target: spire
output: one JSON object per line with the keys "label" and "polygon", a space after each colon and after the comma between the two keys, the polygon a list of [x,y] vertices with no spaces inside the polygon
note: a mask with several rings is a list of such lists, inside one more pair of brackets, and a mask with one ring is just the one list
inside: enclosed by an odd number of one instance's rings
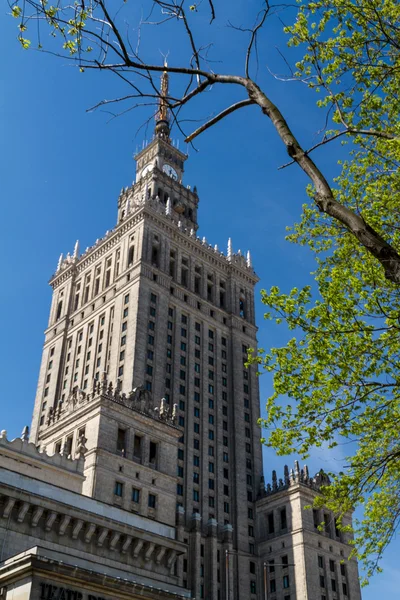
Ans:
{"label": "spire", "polygon": [[171,202],[170,198],[167,199],[166,208],[166,215],[171,215],[172,213]]}
{"label": "spire", "polygon": [[[164,70],[161,77],[160,93],[159,94],[158,110],[156,115],[156,119],[155,134],[159,137],[163,138],[169,141],[170,126],[169,125],[168,102],[168,85],[169,81],[168,74],[166,70]],[[167,62],[165,58],[164,63],[164,67],[167,67]]]}

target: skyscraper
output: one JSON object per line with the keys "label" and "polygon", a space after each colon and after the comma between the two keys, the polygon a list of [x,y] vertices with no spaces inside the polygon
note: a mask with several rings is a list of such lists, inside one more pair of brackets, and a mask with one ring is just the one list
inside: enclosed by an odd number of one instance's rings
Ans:
{"label": "skyscraper", "polygon": [[[132,186],[122,189],[118,199],[116,225],[81,255],[77,242],[72,255],[61,256],[51,282],[53,293],[29,440],[45,453],[46,469],[54,468],[48,456],[62,454],[64,473],[79,470],[80,493],[119,509],[115,532],[104,520],[97,526],[73,515],[66,517],[58,504],[45,518],[42,529],[33,524],[40,543],[48,540],[54,518],[72,528],[68,540],[70,547],[86,548],[94,536],[97,545],[89,547],[94,557],[134,569],[148,585],[150,573],[180,597],[214,600],[255,600],[271,596],[275,600],[360,600],[355,559],[345,569],[341,564],[349,556],[348,537],[340,532],[333,515],[324,512],[325,530],[319,530],[318,515],[303,509],[316,496],[324,474],[311,478],[306,469],[285,470],[284,478],[264,487],[259,425],[259,394],[256,366],[246,367],[248,348],[257,349],[253,286],[259,281],[252,267],[250,254],[234,253],[229,239],[226,254],[197,236],[199,199],[196,188],[183,185],[184,163],[188,157],[171,142],[168,108],[168,74],[162,73],[160,98],[153,140],[136,155],[136,178]],[[140,516],[138,529],[121,530],[127,510]],[[14,455],[21,444],[3,445]],[[22,444],[22,455],[36,455]],[[74,467],[64,460],[70,457],[78,461]],[[20,524],[20,509],[14,520]]]}
{"label": "skyscraper", "polygon": [[[249,254],[234,253],[229,240],[227,255],[196,236],[199,199],[197,191],[183,184],[184,164],[187,156],[171,143],[167,103],[161,99],[153,139],[136,157],[137,173],[133,186],[122,190],[118,198],[117,225],[81,255],[77,244],[72,255],[60,260],[52,280],[53,296],[31,429],[31,441],[68,454],[84,430],[88,448],[97,458],[86,462],[86,492],[101,500],[114,501],[115,482],[94,475],[106,466],[117,473],[123,456],[140,460],[141,434],[131,433],[123,420],[102,439],[99,416],[88,412],[88,421],[53,419],[105,377],[122,394],[128,395],[134,389],[156,405],[164,397],[163,405],[175,411],[179,432],[177,456],[164,470],[170,476],[177,474],[176,497],[178,516],[191,539],[189,558],[178,565],[181,578],[187,582],[195,598],[202,598],[212,588],[215,599],[220,594],[225,576],[224,562],[227,548],[232,574],[231,587],[235,597],[247,598],[250,590],[251,567],[255,551],[255,503],[262,473],[259,419],[259,394],[255,367],[246,368],[247,347],[256,348],[254,289],[257,280]],[[160,450],[156,441],[150,441],[149,468],[156,468]],[[138,485],[135,472],[128,476],[124,467],[124,490]],[[162,75],[162,95],[168,95],[168,75]],[[161,519],[161,496],[151,516]],[[130,509],[130,499],[117,497],[118,503]],[[148,507],[137,504],[135,510],[148,513]],[[107,458],[100,453],[107,447]],[[151,486],[151,476],[145,485]]]}

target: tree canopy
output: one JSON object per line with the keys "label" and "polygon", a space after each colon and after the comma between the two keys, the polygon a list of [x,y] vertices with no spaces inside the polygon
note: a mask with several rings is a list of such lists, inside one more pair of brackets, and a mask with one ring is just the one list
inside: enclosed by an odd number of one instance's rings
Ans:
{"label": "tree canopy", "polygon": [[[128,1],[77,0],[73,3],[17,0],[9,5],[20,26],[19,40],[24,48],[43,45],[43,26],[55,39],[48,51],[71,58],[81,70],[94,69],[111,71],[127,85],[127,95],[111,101],[156,102],[160,93],[152,76],[164,70],[181,76],[186,83],[182,95],[165,98],[179,128],[181,110],[210,90],[229,85],[241,90],[242,98],[184,137],[190,141],[235,111],[256,105],[270,119],[290,158],[286,168],[295,162],[309,178],[309,203],[303,207],[301,221],[292,228],[287,238],[293,243],[307,245],[316,258],[315,284],[285,293],[275,287],[261,293],[268,317],[286,325],[294,335],[285,346],[260,353],[256,360],[274,376],[274,393],[267,403],[266,442],[282,454],[296,451],[306,456],[315,445],[355,442],[357,450],[348,460],[348,467],[333,479],[333,485],[325,489],[324,502],[338,514],[362,502],[366,513],[356,532],[356,549],[372,574],[398,526],[400,517],[399,366],[400,299],[399,294],[400,270],[399,226],[400,188],[399,168],[400,154],[399,96],[400,82],[400,4],[395,0],[300,0],[295,4],[280,5],[261,0],[252,25],[238,27],[247,39],[243,67],[236,73],[219,73],[210,67],[206,46],[199,42],[192,26],[199,13],[207,11],[212,25],[215,19],[229,20],[229,7],[222,10],[211,0],[197,5],[175,0],[143,0],[157,26],[173,20],[187,38],[188,54],[178,65],[151,65],[130,36],[131,27],[125,19],[133,5]],[[284,24],[289,46],[296,48],[301,59],[288,67],[287,81],[299,81],[316,90],[318,105],[325,111],[326,122],[313,148],[304,148],[287,118],[254,76],[258,42],[268,20],[278,16]],[[341,172],[336,181],[331,181],[318,166],[318,153],[328,148],[334,161],[341,160]],[[145,23],[137,23],[137,32]]]}

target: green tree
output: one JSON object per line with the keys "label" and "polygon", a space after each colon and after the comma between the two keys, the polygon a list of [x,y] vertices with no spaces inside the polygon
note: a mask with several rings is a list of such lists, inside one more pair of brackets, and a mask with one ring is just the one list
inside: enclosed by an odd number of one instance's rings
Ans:
{"label": "green tree", "polygon": [[[398,528],[400,516],[400,383],[399,372],[400,346],[400,291],[397,284],[389,281],[379,263],[337,220],[330,219],[310,204],[303,207],[302,221],[293,227],[288,237],[291,242],[308,246],[316,259],[315,285],[293,290],[286,294],[275,287],[262,292],[262,301],[268,309],[266,317],[285,324],[294,335],[286,345],[260,354],[258,361],[264,369],[273,373],[274,391],[267,404],[267,417],[263,423],[268,433],[266,443],[282,454],[294,452],[307,456],[312,447],[354,442],[358,450],[348,458],[345,471],[333,476],[333,485],[324,488],[323,502],[339,515],[357,504],[364,504],[364,518],[356,526],[355,549],[367,568],[367,579],[377,569],[383,552]],[[400,185],[399,97],[400,81],[400,6],[394,2],[350,2],[340,1],[303,6],[293,27],[288,28],[292,45],[306,41],[309,49],[298,66],[298,74],[315,75],[316,89],[321,94],[320,105],[333,107],[333,121],[346,127],[396,133],[397,137],[355,135],[350,141],[349,154],[335,183],[334,196],[339,203],[360,215],[394,248],[399,248]],[[322,16],[316,18],[315,7],[323,5],[327,9]],[[328,136],[340,135],[339,129],[333,128]]]}
{"label": "green tree", "polygon": [[[365,516],[356,533],[358,554],[366,561],[371,575],[398,525],[400,510],[400,447],[398,431],[399,398],[397,373],[399,346],[400,309],[398,285],[400,281],[399,230],[399,173],[400,6],[397,0],[334,0],[304,1],[285,7],[262,1],[253,26],[241,29],[247,40],[244,55],[244,68],[233,74],[217,73],[209,68],[196,20],[207,9],[212,22],[217,16],[213,1],[186,6],[185,1],[142,0],[159,26],[172,21],[187,39],[189,52],[179,65],[151,65],[130,37],[132,29],[125,24],[130,14],[135,18],[134,6],[130,1],[82,0],[71,4],[60,0],[54,7],[45,0],[16,1],[9,6],[20,27],[19,41],[24,48],[39,46],[44,25],[56,39],[49,49],[74,61],[80,69],[110,70],[127,84],[127,95],[108,102],[156,102],[159,94],[153,76],[163,70],[182,76],[186,90],[178,97],[170,96],[166,99],[178,127],[181,110],[210,90],[216,95],[221,87],[230,85],[242,92],[243,97],[187,136],[189,142],[233,112],[253,105],[261,108],[261,115],[269,118],[290,158],[288,166],[295,162],[309,178],[310,203],[303,207],[302,221],[290,231],[289,241],[309,246],[316,259],[315,285],[282,293],[276,287],[262,295],[270,317],[285,323],[294,334],[286,346],[262,353],[256,358],[267,371],[274,372],[274,395],[268,400],[267,441],[280,453],[299,452],[305,456],[316,445],[355,441],[358,447],[347,468],[326,491],[324,500],[338,514],[359,503],[365,503]],[[285,117],[256,79],[256,44],[265,33],[265,25],[279,12],[279,19],[286,19],[289,45],[301,57],[287,78],[301,81],[316,90],[320,107],[326,114],[326,126],[314,148],[304,148]],[[335,161],[342,159],[341,175],[332,183],[311,157],[326,148]],[[223,7],[223,18],[229,21],[229,5]],[[33,44],[29,33],[38,31],[40,36]],[[145,24],[137,22],[137,30],[144,36]]]}

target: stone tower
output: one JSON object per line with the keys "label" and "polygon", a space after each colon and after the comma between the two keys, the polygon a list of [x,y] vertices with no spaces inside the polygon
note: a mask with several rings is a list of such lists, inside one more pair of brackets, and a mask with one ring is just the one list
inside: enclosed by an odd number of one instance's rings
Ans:
{"label": "stone tower", "polygon": [[190,589],[194,598],[241,600],[261,598],[261,574],[256,558],[255,503],[262,473],[258,383],[255,367],[245,368],[248,347],[257,348],[253,290],[257,280],[249,254],[233,253],[231,241],[226,255],[197,236],[199,199],[196,189],[183,184],[184,163],[188,157],[171,143],[167,101],[168,77],[162,74],[162,91],[153,140],[135,156],[137,166],[135,183],[119,193],[117,225],[81,255],[77,243],[71,256],[61,257],[51,283],[53,295],[31,428],[31,441],[45,449],[73,456],[84,440],[87,453],[85,463],[85,494],[164,523],[177,523],[179,539],[189,545],[189,556],[177,559],[176,572],[182,584]]}

